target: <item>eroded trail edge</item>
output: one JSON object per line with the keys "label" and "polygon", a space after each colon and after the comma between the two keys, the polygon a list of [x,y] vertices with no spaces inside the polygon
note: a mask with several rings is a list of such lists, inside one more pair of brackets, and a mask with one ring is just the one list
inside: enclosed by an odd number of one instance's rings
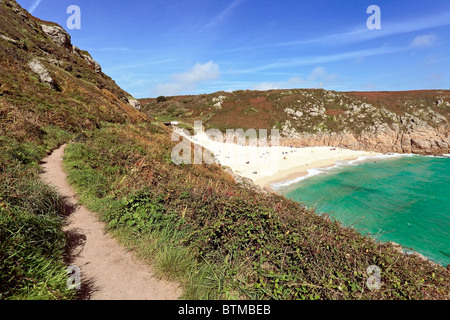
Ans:
{"label": "eroded trail edge", "polygon": [[79,204],[75,193],[67,181],[67,176],[63,169],[63,158],[66,145],[63,145],[43,160],[41,179],[48,184],[56,188],[57,192],[64,198],[69,214],[63,231],[68,235],[70,250],[68,259],[71,265],[79,267],[81,272],[81,290],[83,299],[102,300],[177,300],[181,294],[181,290],[177,284],[155,278],[150,266],[139,261],[135,258],[132,252],[128,251],[122,246],[105,231],[105,224],[98,219],[96,213],[91,212]]}

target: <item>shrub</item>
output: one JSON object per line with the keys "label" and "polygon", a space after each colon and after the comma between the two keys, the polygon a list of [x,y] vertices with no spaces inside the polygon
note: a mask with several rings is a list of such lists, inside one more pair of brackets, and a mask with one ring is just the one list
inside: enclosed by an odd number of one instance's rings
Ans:
{"label": "shrub", "polygon": [[159,96],[158,98],[157,96],[157,101],[158,103],[167,101],[167,98],[164,96]]}

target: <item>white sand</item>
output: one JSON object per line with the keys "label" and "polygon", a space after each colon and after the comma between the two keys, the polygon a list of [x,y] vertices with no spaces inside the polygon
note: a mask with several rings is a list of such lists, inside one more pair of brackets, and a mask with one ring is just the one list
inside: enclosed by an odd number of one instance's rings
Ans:
{"label": "white sand", "polygon": [[181,131],[179,133],[193,142],[209,150],[217,158],[221,165],[230,167],[233,172],[247,178],[250,178],[253,182],[261,187],[270,187],[274,183],[291,180],[306,175],[308,170],[315,168],[330,167],[334,165],[337,161],[350,160],[356,159],[360,157],[381,155],[379,153],[362,151],[357,151],[339,148],[327,147],[317,147],[295,148],[279,146],[275,147],[267,147],[245,146],[229,143],[218,142],[210,140],[206,134],[198,134],[193,137],[184,135]]}

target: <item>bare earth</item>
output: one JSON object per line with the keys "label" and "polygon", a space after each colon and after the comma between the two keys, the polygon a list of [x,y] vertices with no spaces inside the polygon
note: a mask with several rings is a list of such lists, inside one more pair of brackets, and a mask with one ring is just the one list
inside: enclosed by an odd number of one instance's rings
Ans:
{"label": "bare earth", "polygon": [[181,294],[179,285],[155,278],[150,266],[137,260],[132,253],[121,246],[109,235],[105,231],[105,225],[98,219],[96,214],[79,205],[75,193],[67,182],[67,178],[62,165],[63,156],[66,145],[64,145],[43,160],[41,178],[48,184],[55,187],[57,191],[63,197],[67,204],[68,213],[67,224],[64,229],[69,238],[70,252],[67,259],[70,266],[78,266],[81,271],[81,298],[96,300],[173,300],[178,299]]}

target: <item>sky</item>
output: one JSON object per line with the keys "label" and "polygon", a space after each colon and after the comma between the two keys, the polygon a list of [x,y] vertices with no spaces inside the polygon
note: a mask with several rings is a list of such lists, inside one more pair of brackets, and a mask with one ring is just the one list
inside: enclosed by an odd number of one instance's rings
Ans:
{"label": "sky", "polygon": [[[427,89],[450,89],[450,1],[446,0],[369,0],[180,0],[18,0],[19,4],[40,19],[58,23],[71,34],[73,44],[83,50],[87,50],[102,67],[103,72],[112,77],[118,85],[137,98],[208,93],[219,91],[307,88],[320,88],[339,91],[389,91]],[[70,29],[74,11],[68,9],[72,4],[80,8],[80,29]],[[376,4],[380,14],[367,8]]]}

